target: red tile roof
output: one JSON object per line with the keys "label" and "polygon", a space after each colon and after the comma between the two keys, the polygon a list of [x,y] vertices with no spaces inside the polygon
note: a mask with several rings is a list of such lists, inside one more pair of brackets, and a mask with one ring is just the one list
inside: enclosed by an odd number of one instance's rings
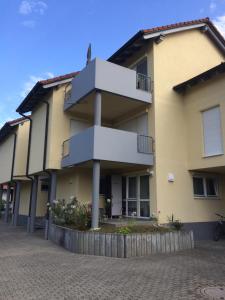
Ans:
{"label": "red tile roof", "polygon": [[193,25],[197,25],[203,23],[209,23],[210,21],[210,26],[212,23],[208,17],[206,18],[194,20],[183,22],[176,23],[164,26],[156,27],[154,27],[150,29],[144,29],[141,31],[145,34],[148,34],[155,33],[159,31],[161,31],[173,29],[189,26]]}
{"label": "red tile roof", "polygon": [[45,85],[54,83],[60,81],[72,78],[78,74],[80,72],[76,71],[78,72],[73,72],[63,75],[62,75],[48,79],[39,81],[40,84]]}
{"label": "red tile roof", "polygon": [[27,119],[24,117],[20,117],[22,118],[19,118],[6,122],[8,124],[11,126],[12,126],[25,120]]}

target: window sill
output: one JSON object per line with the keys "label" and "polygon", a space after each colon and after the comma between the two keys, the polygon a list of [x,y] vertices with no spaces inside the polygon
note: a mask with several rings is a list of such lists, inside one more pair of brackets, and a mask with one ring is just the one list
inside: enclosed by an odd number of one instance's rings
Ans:
{"label": "window sill", "polygon": [[220,200],[222,199],[218,196],[212,197],[198,196],[194,196],[194,199],[197,200]]}
{"label": "window sill", "polygon": [[205,155],[201,158],[211,158],[221,156],[225,154],[223,153],[219,153],[219,154]]}

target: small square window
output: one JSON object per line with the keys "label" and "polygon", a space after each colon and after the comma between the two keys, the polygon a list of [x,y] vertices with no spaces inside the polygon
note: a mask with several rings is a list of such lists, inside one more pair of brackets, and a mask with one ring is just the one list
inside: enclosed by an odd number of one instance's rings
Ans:
{"label": "small square window", "polygon": [[193,177],[193,181],[194,195],[197,196],[202,196],[206,195],[204,193],[204,182],[202,177]]}

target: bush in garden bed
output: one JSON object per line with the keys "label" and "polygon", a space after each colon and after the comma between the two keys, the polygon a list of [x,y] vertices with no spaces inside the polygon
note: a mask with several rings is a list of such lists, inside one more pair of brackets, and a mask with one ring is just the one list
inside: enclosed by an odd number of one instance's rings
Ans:
{"label": "bush in garden bed", "polygon": [[66,226],[70,226],[80,230],[86,230],[90,228],[91,224],[91,215],[90,210],[89,210],[87,205],[78,202],[76,198],[75,198],[70,202],[66,202],[65,199],[59,200],[55,200],[49,209],[51,211],[52,219],[53,217],[53,222],[57,225]]}

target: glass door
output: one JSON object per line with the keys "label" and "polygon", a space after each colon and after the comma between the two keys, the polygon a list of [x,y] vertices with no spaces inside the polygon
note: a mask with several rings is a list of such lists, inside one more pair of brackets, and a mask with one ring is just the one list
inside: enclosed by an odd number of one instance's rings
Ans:
{"label": "glass door", "polygon": [[137,207],[137,177],[135,176],[131,176],[133,177],[128,177],[127,183],[127,216],[137,217],[138,216]]}
{"label": "glass door", "polygon": [[128,176],[126,182],[126,203],[124,200],[124,213],[125,215],[130,217],[149,218],[150,216],[150,210],[149,195],[150,197],[149,188],[149,175],[139,175],[137,176]]}

